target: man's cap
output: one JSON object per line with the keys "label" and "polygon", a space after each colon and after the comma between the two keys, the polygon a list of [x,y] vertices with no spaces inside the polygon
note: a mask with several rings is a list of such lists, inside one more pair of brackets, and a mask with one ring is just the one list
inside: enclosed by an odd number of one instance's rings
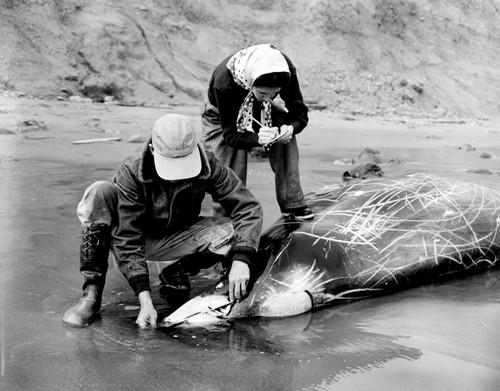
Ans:
{"label": "man's cap", "polygon": [[153,154],[156,170],[159,176],[166,180],[178,180],[191,178],[197,176],[201,171],[201,158],[195,131],[191,122],[187,117],[177,114],[167,114],[156,121],[153,126],[152,135]]}

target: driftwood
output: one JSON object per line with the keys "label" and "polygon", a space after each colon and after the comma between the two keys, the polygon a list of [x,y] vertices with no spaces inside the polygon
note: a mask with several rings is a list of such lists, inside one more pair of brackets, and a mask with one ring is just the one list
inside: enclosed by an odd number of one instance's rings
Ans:
{"label": "driftwood", "polygon": [[109,138],[91,139],[85,140],[81,140],[73,141],[72,144],[85,144],[102,142],[117,141],[121,141],[121,138],[117,137],[113,137]]}

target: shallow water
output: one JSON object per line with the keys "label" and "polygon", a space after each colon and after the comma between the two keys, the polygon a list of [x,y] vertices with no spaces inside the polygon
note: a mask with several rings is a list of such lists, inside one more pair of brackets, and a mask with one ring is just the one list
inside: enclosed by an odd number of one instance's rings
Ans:
{"label": "shallow water", "polygon": [[[60,317],[79,297],[82,279],[78,272],[78,241],[79,229],[74,210],[84,188],[94,180],[110,178],[116,163],[110,162],[97,167],[69,165],[54,160],[2,159],[0,233],[0,390],[244,390],[457,390],[496,390],[500,381],[500,333],[500,270],[496,269],[479,275],[420,287],[380,297],[328,308],[291,318],[241,320],[227,327],[209,331],[197,329],[141,330],[135,326],[138,302],[118,271],[111,267],[105,292],[102,318],[86,329],[74,329],[63,326]],[[275,209],[271,187],[254,183],[254,187],[263,197],[265,210]],[[327,172],[306,176],[304,187],[309,188],[327,183]],[[153,297],[161,316],[170,312],[154,288]],[[262,175],[268,165],[253,164],[253,175]],[[275,215],[271,212],[266,217],[268,226]]]}

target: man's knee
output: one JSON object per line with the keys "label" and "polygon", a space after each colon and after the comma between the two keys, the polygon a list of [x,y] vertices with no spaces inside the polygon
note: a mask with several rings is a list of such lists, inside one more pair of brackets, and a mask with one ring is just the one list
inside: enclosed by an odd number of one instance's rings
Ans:
{"label": "man's knee", "polygon": [[97,224],[113,225],[113,222],[116,209],[117,197],[117,191],[115,186],[111,182],[103,181],[98,181],[93,183],[86,189],[82,198],[77,208],[77,214],[79,219],[82,224],[88,226],[88,225]]}
{"label": "man's knee", "polygon": [[220,217],[215,219],[215,224],[214,228],[211,233],[212,235],[211,239],[209,243],[208,250],[212,253],[222,255],[228,255],[232,248],[234,244],[234,228],[230,220],[226,217]]}

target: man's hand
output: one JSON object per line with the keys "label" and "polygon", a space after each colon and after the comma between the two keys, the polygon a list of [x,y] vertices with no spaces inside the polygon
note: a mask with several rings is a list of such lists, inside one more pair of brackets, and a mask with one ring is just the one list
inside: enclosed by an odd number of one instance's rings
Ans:
{"label": "man's hand", "polygon": [[239,301],[243,299],[247,294],[246,290],[250,276],[249,266],[244,262],[236,260],[233,260],[231,268],[229,274],[229,300],[232,301],[236,300]]}
{"label": "man's hand", "polygon": [[145,328],[149,325],[153,328],[155,328],[157,324],[157,312],[154,307],[149,291],[143,291],[138,294],[140,305],[140,311],[136,321],[140,328]]}
{"label": "man's hand", "polygon": [[259,144],[263,146],[267,144],[273,140],[276,136],[278,132],[278,128],[276,127],[261,127],[258,134],[259,138],[258,140]]}

